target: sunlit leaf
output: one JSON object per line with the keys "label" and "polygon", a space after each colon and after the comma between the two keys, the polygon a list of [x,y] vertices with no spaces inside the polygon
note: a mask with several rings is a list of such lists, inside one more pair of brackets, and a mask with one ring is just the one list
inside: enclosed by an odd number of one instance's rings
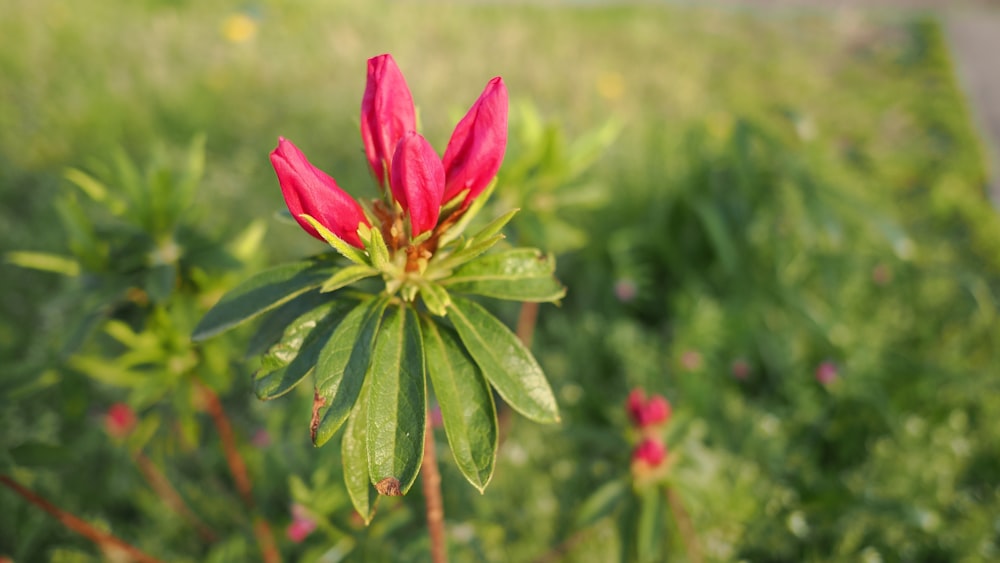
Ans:
{"label": "sunlit leaf", "polygon": [[368,463],[367,428],[367,385],[362,390],[358,401],[348,417],[341,450],[344,469],[344,476],[345,484],[353,505],[358,513],[364,520],[367,526],[374,514],[375,505],[378,495],[370,481]]}
{"label": "sunlit leaf", "polygon": [[452,292],[475,294],[502,299],[539,302],[555,301],[565,296],[565,288],[554,278],[555,262],[553,257],[544,255],[535,249],[519,248],[485,256],[464,265],[456,270],[452,276],[441,282]]}

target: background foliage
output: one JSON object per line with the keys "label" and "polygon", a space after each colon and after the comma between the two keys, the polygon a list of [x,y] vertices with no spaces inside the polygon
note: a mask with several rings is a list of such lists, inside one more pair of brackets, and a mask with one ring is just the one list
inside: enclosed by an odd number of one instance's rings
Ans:
{"label": "background foliage", "polygon": [[[223,249],[255,218],[272,216],[282,203],[266,156],[279,134],[292,137],[350,192],[373,193],[355,130],[366,57],[391,51],[409,76],[415,97],[456,111],[425,116],[422,128],[438,147],[486,79],[499,73],[526,109],[512,111],[512,141],[497,191],[497,209],[525,208],[510,237],[560,251],[558,275],[569,289],[562,308],[542,307],[534,348],[559,397],[563,424],[542,427],[514,415],[507,423],[494,480],[483,497],[464,482],[447,452],[440,453],[452,555],[458,560],[609,560],[623,545],[612,523],[628,519],[628,505],[614,505],[579,527],[589,493],[628,474],[629,438],[623,403],[629,389],[639,385],[669,397],[675,408],[667,442],[674,460],[670,483],[689,511],[697,544],[685,547],[670,519],[666,547],[675,558],[719,560],[979,560],[997,557],[1000,467],[996,310],[1000,275],[1000,224],[981,192],[985,172],[936,22],[790,14],[763,18],[744,13],[653,7],[551,7],[381,2],[87,2],[87,11],[48,1],[7,0],[0,28],[8,46],[0,55],[0,252],[23,250],[68,254],[80,238],[61,226],[55,202],[80,193],[63,175],[75,167],[124,190],[112,171],[115,150],[143,168],[161,145],[173,170],[183,171],[191,138],[206,133],[206,171],[184,222]],[[161,395],[142,394],[96,377],[80,359],[66,363],[52,350],[82,313],[80,281],[0,263],[0,468],[69,510],[169,561],[256,558],[250,520],[233,485],[196,385],[158,375]],[[307,428],[312,395],[302,389],[268,404],[252,397],[251,364],[240,361],[249,333],[236,333],[201,376],[221,397],[253,479],[257,509],[279,532],[279,549],[291,558],[420,559],[427,549],[418,500],[383,499],[370,529],[352,519],[336,446],[312,449]],[[321,249],[296,228],[271,220],[259,248],[205,279],[187,269],[163,311],[140,307],[115,317],[143,334],[166,330],[156,349],[183,353],[196,313],[244,274]],[[0,493],[0,552],[20,561],[98,559],[94,547],[7,491]],[[207,543],[191,533],[191,523],[164,508],[136,461],[137,450],[162,467],[195,513],[222,539]],[[139,429],[159,421],[144,444],[124,444],[105,433],[102,415],[115,401],[127,401],[140,413]],[[76,356],[118,365],[123,347],[101,325]],[[301,545],[284,538],[293,502],[304,507],[319,526]],[[837,377],[825,385],[815,375],[821,363],[832,362]],[[93,204],[85,211],[99,226],[115,222]],[[513,307],[495,310],[511,324],[517,316]],[[144,371],[163,360],[151,352]]]}

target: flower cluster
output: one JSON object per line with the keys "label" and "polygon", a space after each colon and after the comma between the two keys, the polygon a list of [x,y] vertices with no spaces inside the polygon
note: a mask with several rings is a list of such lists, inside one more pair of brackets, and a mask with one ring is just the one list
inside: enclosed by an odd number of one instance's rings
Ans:
{"label": "flower cluster", "polygon": [[666,468],[667,449],[658,433],[669,420],[672,412],[671,405],[663,396],[655,394],[648,397],[642,389],[637,388],[630,393],[626,402],[626,410],[633,425],[639,432],[641,437],[639,442],[632,450],[632,467],[633,475],[639,479],[646,480],[660,476]]}
{"label": "flower cluster", "polygon": [[355,248],[365,248],[364,234],[367,228],[377,229],[393,257],[399,256],[405,272],[422,272],[438,246],[441,235],[454,225],[476,199],[492,182],[503,160],[507,139],[508,94],[501,77],[492,78],[466,115],[458,122],[442,157],[416,129],[416,116],[412,96],[403,76],[392,57],[386,53],[368,60],[367,83],[361,106],[361,134],[369,166],[382,196],[368,205],[361,204],[340,188],[333,178],[311,164],[291,141],[281,138],[271,157],[289,211],[307,233],[322,240],[327,239],[318,226]]}
{"label": "flower cluster", "polygon": [[137,418],[133,410],[127,404],[121,403],[115,403],[109,407],[104,416],[104,424],[106,432],[115,439],[121,439],[127,437],[135,426],[137,422]]}

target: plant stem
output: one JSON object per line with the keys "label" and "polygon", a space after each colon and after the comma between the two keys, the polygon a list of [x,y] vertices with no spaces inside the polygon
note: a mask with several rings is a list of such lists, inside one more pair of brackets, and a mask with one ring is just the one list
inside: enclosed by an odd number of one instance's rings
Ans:
{"label": "plant stem", "polygon": [[429,416],[426,423],[424,452],[421,471],[423,492],[425,498],[427,526],[431,544],[431,559],[433,563],[447,563],[447,547],[444,522],[444,513],[441,489],[441,478],[437,464],[433,428]]}
{"label": "plant stem", "polygon": [[689,515],[678,497],[672,488],[666,487],[666,494],[669,506],[677,523],[685,550],[688,556],[688,560],[694,563],[702,563],[703,558],[698,540],[692,523]]}
{"label": "plant stem", "polygon": [[139,451],[134,457],[137,465],[151,487],[165,504],[176,513],[184,518],[191,524],[202,539],[210,543],[217,541],[217,536],[191,509],[185,502],[181,496],[151,459]]}
{"label": "plant stem", "polygon": [[67,528],[89,539],[104,551],[119,551],[128,555],[130,560],[142,563],[161,563],[159,560],[141,551],[137,548],[110,534],[96,528],[79,518],[58,508],[45,499],[20,485],[11,478],[5,475],[0,475],[0,482],[36,506],[47,512],[61,522]]}
{"label": "plant stem", "polygon": [[525,346],[530,348],[534,331],[537,321],[539,306],[538,302],[523,302],[521,308],[516,330],[516,334],[521,341]]}
{"label": "plant stem", "polygon": [[195,380],[206,402],[206,406],[219,435],[229,470],[232,475],[237,489],[245,505],[253,516],[254,534],[260,547],[262,558],[265,563],[279,563],[281,558],[269,526],[266,520],[256,512],[251,483],[248,474],[245,463],[237,448],[232,428],[217,394],[200,380]]}

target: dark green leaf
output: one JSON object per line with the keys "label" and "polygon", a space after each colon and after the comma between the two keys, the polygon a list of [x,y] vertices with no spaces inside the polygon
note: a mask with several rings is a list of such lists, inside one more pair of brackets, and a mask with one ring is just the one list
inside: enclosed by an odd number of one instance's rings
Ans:
{"label": "dark green leaf", "polygon": [[441,282],[452,292],[468,293],[508,300],[541,302],[556,301],[565,295],[565,288],[554,278],[555,263],[553,257],[543,255],[535,249],[525,248],[519,248],[485,256],[464,265],[457,269],[452,276]]}
{"label": "dark green leaf", "polygon": [[375,502],[378,496],[370,481],[368,465],[367,424],[367,386],[365,386],[357,403],[348,418],[342,444],[342,455],[345,484],[353,505],[367,525],[374,514]]}
{"label": "dark green leaf", "polygon": [[453,297],[448,317],[453,323],[464,345],[484,375],[508,404],[526,417],[541,423],[559,422],[558,407],[550,387],[541,368],[530,352],[507,327],[481,306],[472,301],[458,297]]}
{"label": "dark green leaf", "polygon": [[286,393],[301,381],[316,365],[320,352],[339,322],[344,318],[350,307],[350,303],[330,302],[302,315],[287,327],[281,340],[272,347],[262,361],[262,368],[254,375],[254,390],[260,400],[268,400],[276,398]]}
{"label": "dark green leaf", "polygon": [[72,457],[69,450],[64,447],[36,442],[29,442],[10,449],[10,455],[18,465],[29,467],[39,467],[60,465],[72,461]]}
{"label": "dark green leaf", "polygon": [[246,357],[251,357],[264,353],[269,348],[280,340],[286,328],[290,324],[303,314],[331,300],[333,296],[321,294],[317,289],[300,295],[273,310],[261,321],[257,330],[250,339],[246,353]]}
{"label": "dark green leaf", "polygon": [[367,421],[368,459],[371,480],[381,494],[396,496],[406,494],[416,477],[422,462],[426,422],[425,375],[423,349],[417,315],[411,307],[402,306],[390,308],[379,331],[369,371],[370,380]]}
{"label": "dark green leaf", "polygon": [[310,289],[320,286],[335,271],[330,261],[310,260],[281,266],[262,272],[250,278],[223,296],[221,300],[207,312],[195,329],[192,338],[196,341],[200,341],[230,329],[282,304]]}
{"label": "dark green leaf", "polygon": [[575,525],[579,528],[584,528],[592,525],[609,515],[619,506],[629,489],[627,481],[616,479],[602,485],[583,502],[575,520]]}
{"label": "dark green leaf", "polygon": [[423,319],[422,330],[427,370],[440,407],[445,430],[454,458],[463,475],[482,493],[488,484],[494,469],[498,439],[496,412],[492,394],[480,371],[468,356],[456,336],[451,330],[438,326],[430,319]]}
{"label": "dark green leaf", "polygon": [[388,297],[366,300],[349,313],[321,350],[315,373],[317,405],[311,425],[313,443],[319,447],[330,439],[345,421],[356,402],[366,377],[381,320],[388,302]]}

